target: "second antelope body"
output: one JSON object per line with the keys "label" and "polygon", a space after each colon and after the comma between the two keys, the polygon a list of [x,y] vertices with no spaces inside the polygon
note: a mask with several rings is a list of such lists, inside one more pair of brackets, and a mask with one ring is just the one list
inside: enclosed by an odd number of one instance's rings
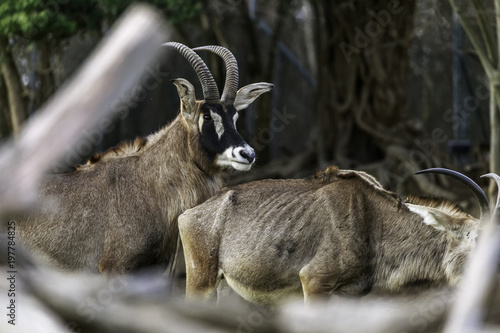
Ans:
{"label": "second antelope body", "polygon": [[[480,222],[449,202],[440,200],[413,198],[403,201],[393,193],[385,190],[374,178],[365,173],[330,167],[313,179],[257,181],[226,189],[197,207],[188,210],[179,217],[179,228],[185,255],[187,275],[186,297],[206,299],[213,297],[219,282],[223,277],[235,291],[249,301],[266,304],[277,304],[286,296],[302,291],[307,302],[311,297],[333,294],[348,295],[363,295],[371,291],[395,291],[422,284],[427,286],[454,285],[458,282],[468,255],[475,243]],[[482,205],[484,215],[488,210],[488,202],[481,189],[475,193]]]}

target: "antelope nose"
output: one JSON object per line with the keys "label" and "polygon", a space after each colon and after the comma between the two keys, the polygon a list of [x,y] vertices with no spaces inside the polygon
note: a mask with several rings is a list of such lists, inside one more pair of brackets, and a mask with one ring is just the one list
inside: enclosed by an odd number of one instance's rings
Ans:
{"label": "antelope nose", "polygon": [[255,153],[253,149],[249,147],[246,147],[238,151],[238,154],[249,163],[253,163],[255,159]]}

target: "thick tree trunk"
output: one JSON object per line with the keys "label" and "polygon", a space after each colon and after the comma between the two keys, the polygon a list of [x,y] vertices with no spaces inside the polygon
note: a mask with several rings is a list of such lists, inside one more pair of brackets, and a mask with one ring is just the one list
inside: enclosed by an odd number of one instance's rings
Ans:
{"label": "thick tree trunk", "polygon": [[50,50],[54,48],[51,42],[47,40],[37,43],[38,57],[38,63],[35,70],[38,79],[40,83],[39,89],[36,89],[35,108],[39,108],[55,91],[55,87],[54,72],[51,65],[51,52]]}
{"label": "thick tree trunk", "polygon": [[[351,167],[361,163],[382,158],[382,152],[393,143],[400,144],[413,141],[411,137],[407,137],[408,132],[402,125],[406,117],[406,85],[409,62],[407,52],[412,40],[412,19],[415,3],[410,1],[400,2],[367,0],[355,2],[334,3],[328,0],[312,1],[316,13],[318,25],[316,31],[319,41],[326,45],[318,45],[318,64],[318,77],[317,116],[321,143],[319,147],[320,161],[327,162],[334,161],[344,167]],[[319,34],[325,34],[322,39]]]}
{"label": "thick tree trunk", "polygon": [[0,71],[3,77],[6,89],[13,135],[17,135],[20,130],[20,126],[27,117],[26,105],[23,99],[23,90],[20,76],[16,67],[11,50],[9,49],[8,44],[2,42],[0,45]]}
{"label": "thick tree trunk", "polygon": [[8,137],[12,132],[10,116],[9,111],[9,106],[7,102],[7,93],[4,81],[2,75],[0,75],[0,139]]}

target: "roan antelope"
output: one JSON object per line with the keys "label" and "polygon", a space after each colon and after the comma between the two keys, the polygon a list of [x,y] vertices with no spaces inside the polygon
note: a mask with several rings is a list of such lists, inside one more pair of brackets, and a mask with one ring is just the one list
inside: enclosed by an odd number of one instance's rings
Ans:
{"label": "roan antelope", "polygon": [[16,224],[20,238],[30,250],[55,267],[68,270],[100,271],[104,274],[122,273],[155,264],[172,265],[175,257],[178,235],[177,218],[184,211],[206,200],[222,186],[221,171],[225,169],[249,170],[254,162],[255,154],[252,148],[245,142],[236,129],[237,112],[244,109],[263,93],[273,88],[270,83],[253,83],[238,90],[238,68],[234,56],[224,47],[208,46],[203,48],[222,56],[226,64],[226,81],[221,99],[211,73],[200,57],[191,49],[179,43],[165,43],[187,59],[196,72],[202,86],[204,99],[196,101],[194,85],[182,78],[171,80],[177,88],[181,103],[179,116],[166,127],[147,137],[137,139],[132,143],[125,143],[104,153],[94,155],[86,164],[79,167],[72,173],[47,176],[39,190],[40,207],[37,211],[16,219]]}
{"label": "roan antelope", "polygon": [[[216,195],[197,207],[188,210],[179,217],[179,230],[184,249],[187,277],[186,298],[191,299],[208,299],[214,296],[219,282],[224,277],[230,287],[248,301],[264,304],[276,304],[289,295],[302,292],[306,302],[313,298],[332,294],[343,295],[365,295],[371,291],[388,292],[423,286],[455,285],[459,280],[468,254],[474,246],[480,221],[446,200],[411,197],[403,201],[395,194],[386,190],[371,176],[363,172],[328,167],[324,172],[318,172],[313,179],[263,180],[223,189]],[[431,171],[454,175],[471,188],[481,204],[483,214],[489,214],[488,201],[480,187],[467,177],[450,170],[440,169]]]}

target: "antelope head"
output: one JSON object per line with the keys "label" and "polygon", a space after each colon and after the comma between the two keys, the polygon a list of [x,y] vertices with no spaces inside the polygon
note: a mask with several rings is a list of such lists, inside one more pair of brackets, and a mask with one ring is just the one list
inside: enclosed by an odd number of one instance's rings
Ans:
{"label": "antelope head", "polygon": [[177,89],[180,99],[182,118],[191,133],[190,140],[194,145],[198,145],[203,154],[200,165],[206,168],[227,169],[233,169],[241,171],[249,171],[255,160],[255,152],[244,140],[236,129],[236,123],[240,110],[244,109],[263,93],[271,90],[274,85],[262,82],[250,84],[238,90],[238,68],[236,60],[232,53],[225,48],[218,46],[203,46],[194,50],[207,50],[215,53],[223,58],[226,68],[226,78],[223,93],[221,98],[214,79],[205,63],[193,50],[182,44],[174,42],[170,42],[162,45],[172,47],[185,57],[194,69],[202,86],[204,100],[196,100],[194,86],[185,79],[180,78],[172,80]]}

